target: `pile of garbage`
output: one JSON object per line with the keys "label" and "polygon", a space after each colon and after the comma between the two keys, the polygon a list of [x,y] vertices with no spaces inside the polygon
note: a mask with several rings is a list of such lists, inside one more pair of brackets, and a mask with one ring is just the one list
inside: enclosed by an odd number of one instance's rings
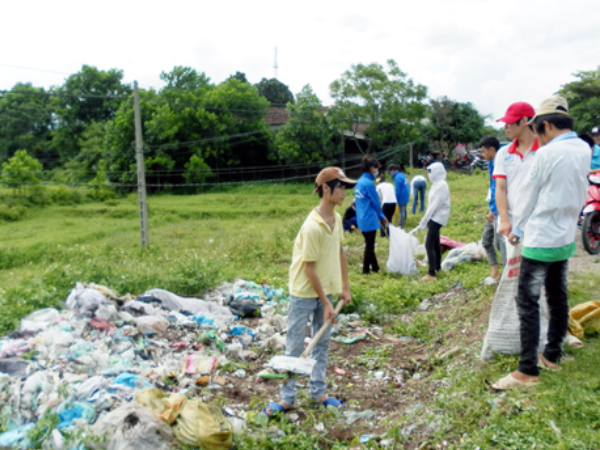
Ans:
{"label": "pile of garbage", "polygon": [[[252,361],[258,356],[250,347],[281,349],[285,348],[288,302],[283,290],[239,279],[235,283],[225,283],[200,298],[184,298],[163,289],[152,289],[136,297],[128,294],[120,297],[106,286],[77,283],[66,300],[67,309],[60,311],[53,308],[42,309],[22,319],[20,329],[0,338],[0,403],[4,433],[0,434],[0,447],[74,449],[85,448],[122,450],[135,448],[166,450],[175,439],[183,444],[210,449],[227,449],[231,447],[234,432],[243,432],[245,421],[229,408],[221,409],[212,402],[219,391],[227,387],[227,378],[221,375],[239,361]],[[235,322],[240,318],[261,316],[258,326],[252,329]],[[234,370],[234,377],[245,378],[245,370]]]}

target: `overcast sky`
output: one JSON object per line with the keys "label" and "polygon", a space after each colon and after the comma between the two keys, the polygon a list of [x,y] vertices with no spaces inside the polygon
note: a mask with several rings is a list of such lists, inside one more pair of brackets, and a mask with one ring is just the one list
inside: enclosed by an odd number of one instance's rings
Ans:
{"label": "overcast sky", "polygon": [[[244,72],[251,83],[273,77],[274,47],[278,48],[279,80],[288,85],[295,95],[305,84],[310,84],[326,106],[331,103],[328,85],[353,64],[396,60],[402,70],[417,82],[426,85],[432,98],[444,95],[462,102],[472,102],[482,114],[498,119],[512,101],[528,101],[535,107],[545,98],[555,93],[561,85],[573,80],[572,73],[581,70],[593,70],[600,65],[600,2],[593,0],[554,1],[550,0],[508,0],[332,1],[186,1],[44,1],[5,1],[0,4],[0,13],[4,20],[0,29],[0,89],[9,89],[19,81],[45,87],[61,84],[68,75],[79,71],[84,63],[104,70],[116,68],[124,70],[126,82],[137,80],[143,86],[161,87],[159,74],[178,65],[189,66],[204,72],[216,83],[237,71]],[[13,68],[6,65],[43,69],[38,71]]]}

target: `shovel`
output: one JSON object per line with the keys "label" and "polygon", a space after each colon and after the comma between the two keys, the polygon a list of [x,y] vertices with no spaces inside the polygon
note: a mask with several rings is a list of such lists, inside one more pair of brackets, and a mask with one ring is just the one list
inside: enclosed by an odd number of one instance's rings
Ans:
{"label": "shovel", "polygon": [[[309,358],[315,345],[316,345],[322,336],[332,324],[333,319],[330,319],[325,322],[321,328],[313,338],[311,342],[300,357],[287,356],[283,355],[278,355],[272,358],[267,365],[271,368],[275,370],[291,372],[300,375],[304,375],[311,376],[313,368],[316,363],[316,360]],[[334,313],[335,317],[339,313],[343,306],[343,301],[339,300]]]}

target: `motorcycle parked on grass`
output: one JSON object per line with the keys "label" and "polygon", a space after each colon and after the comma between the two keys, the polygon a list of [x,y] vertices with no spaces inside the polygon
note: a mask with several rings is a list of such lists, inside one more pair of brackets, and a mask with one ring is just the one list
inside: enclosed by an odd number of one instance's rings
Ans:
{"label": "motorcycle parked on grass", "polygon": [[600,175],[593,175],[587,176],[590,183],[587,196],[586,205],[582,212],[582,222],[581,227],[583,246],[588,253],[594,255],[600,253]]}

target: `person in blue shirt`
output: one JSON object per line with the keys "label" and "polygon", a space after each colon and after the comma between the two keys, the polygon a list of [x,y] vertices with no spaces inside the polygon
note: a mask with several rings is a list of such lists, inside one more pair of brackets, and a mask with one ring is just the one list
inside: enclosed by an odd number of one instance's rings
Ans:
{"label": "person in blue shirt", "polygon": [[372,271],[377,272],[380,270],[375,253],[375,241],[377,232],[381,226],[380,221],[385,228],[388,224],[388,220],[382,212],[380,200],[375,187],[374,182],[375,178],[379,175],[380,164],[376,159],[367,155],[361,160],[361,167],[363,174],[359,179],[355,187],[356,215],[358,227],[361,231],[365,240],[365,246],[363,264],[363,274],[368,274]]}
{"label": "person in blue shirt", "polygon": [[597,172],[600,167],[600,126],[596,126],[591,130],[591,134],[594,140],[595,144],[592,155],[591,168],[591,172]]}
{"label": "person in blue shirt", "polygon": [[403,229],[407,214],[406,206],[409,202],[410,194],[410,186],[407,179],[404,166],[400,164],[401,165],[390,165],[387,170],[394,179],[396,198],[399,209],[400,217],[399,226]]}
{"label": "person in blue shirt", "polygon": [[496,189],[495,179],[492,177],[494,169],[494,162],[497,152],[500,147],[499,140],[493,136],[486,136],[480,141],[478,145],[481,149],[482,155],[489,163],[488,165],[490,177],[490,194],[489,209],[488,213],[485,217],[486,221],[483,231],[482,238],[482,244],[487,254],[491,271],[490,276],[485,279],[483,283],[492,284],[499,282],[500,274],[496,249],[500,250],[502,265],[506,266],[506,248],[504,242],[497,232],[498,220],[498,212],[495,199]]}

